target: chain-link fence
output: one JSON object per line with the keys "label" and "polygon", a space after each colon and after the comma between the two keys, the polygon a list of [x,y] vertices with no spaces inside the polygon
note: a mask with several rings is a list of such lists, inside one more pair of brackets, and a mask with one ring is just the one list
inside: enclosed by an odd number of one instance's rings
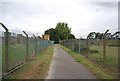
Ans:
{"label": "chain-link fence", "polygon": [[67,40],[62,42],[63,45],[77,53],[85,54],[86,50],[87,51],[86,47],[87,49],[86,44],[86,40],[76,40],[72,39],[74,40]]}
{"label": "chain-link fence", "polygon": [[87,40],[88,39],[84,40],[66,40],[62,42],[63,45],[68,48],[79,54],[81,54],[87,57],[93,61],[104,66],[109,67],[107,68],[116,72],[118,72],[118,66],[119,68],[118,63],[118,48],[120,48],[119,41],[120,40],[108,40],[104,41],[104,40],[93,39],[89,40],[91,39]]}
{"label": "chain-link fence", "polygon": [[1,54],[0,61],[0,74],[3,75],[10,71],[11,70],[19,66],[25,62],[32,59],[39,53],[43,51],[43,49],[47,48],[48,46],[53,44],[53,41],[41,39],[35,37],[35,35],[30,37],[27,34],[28,33],[22,32],[26,34],[17,34],[12,32],[5,31],[7,32],[1,32],[0,30],[0,56]]}
{"label": "chain-link fence", "polygon": [[2,74],[2,37],[3,33],[4,32],[0,31],[0,77]]}

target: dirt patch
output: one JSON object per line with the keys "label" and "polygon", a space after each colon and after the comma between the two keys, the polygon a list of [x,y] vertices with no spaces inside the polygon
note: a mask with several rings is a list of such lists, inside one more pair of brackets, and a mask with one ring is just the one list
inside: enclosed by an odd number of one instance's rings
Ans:
{"label": "dirt patch", "polygon": [[32,67],[26,69],[26,71],[24,71],[21,75],[22,78],[25,79],[39,79],[41,76],[42,80],[46,74],[45,68],[46,66],[46,62],[45,64],[46,60],[42,59],[44,60],[42,60],[37,64],[34,63],[31,65]]}

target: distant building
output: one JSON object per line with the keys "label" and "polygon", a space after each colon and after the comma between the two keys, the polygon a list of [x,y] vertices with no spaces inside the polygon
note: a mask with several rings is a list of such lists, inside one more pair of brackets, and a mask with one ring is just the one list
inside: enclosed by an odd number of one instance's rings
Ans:
{"label": "distant building", "polygon": [[50,40],[50,35],[44,34],[46,35],[42,35],[42,38],[46,40]]}
{"label": "distant building", "polygon": [[22,37],[22,34],[17,34],[17,37]]}

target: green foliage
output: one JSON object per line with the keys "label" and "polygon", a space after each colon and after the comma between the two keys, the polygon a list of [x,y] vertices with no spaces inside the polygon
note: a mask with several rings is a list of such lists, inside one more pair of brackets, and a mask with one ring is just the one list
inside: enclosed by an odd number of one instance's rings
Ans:
{"label": "green foliage", "polygon": [[75,36],[73,34],[69,34],[71,35],[67,38],[70,39],[75,39]]}
{"label": "green foliage", "polygon": [[51,29],[45,31],[45,34],[49,34],[50,36],[50,40],[55,41],[55,43],[58,43],[59,41],[59,34],[57,30],[53,28],[49,28]]}
{"label": "green foliage", "polygon": [[[103,39],[104,38],[104,34],[99,32],[90,32],[88,36],[90,40],[91,39]],[[106,39],[120,39],[120,31],[116,31],[116,32],[112,34],[113,33],[107,33],[106,35]]]}
{"label": "green foliage", "polygon": [[71,28],[69,28],[67,23],[58,23],[55,29],[59,32],[59,36],[60,40],[64,40],[68,39],[69,35],[70,37],[71,32]]}
{"label": "green foliage", "polygon": [[49,34],[50,36],[50,40],[55,41],[55,43],[59,43],[59,41],[64,40],[71,39],[75,39],[75,37],[72,33],[71,35],[71,28],[68,27],[68,24],[63,22],[64,23],[59,23],[61,22],[57,23],[56,28],[51,28],[47,30],[46,30],[44,34]]}

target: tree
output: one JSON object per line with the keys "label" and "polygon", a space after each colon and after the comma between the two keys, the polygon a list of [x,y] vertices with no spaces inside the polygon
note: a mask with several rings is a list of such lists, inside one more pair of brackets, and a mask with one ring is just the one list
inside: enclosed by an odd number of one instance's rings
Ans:
{"label": "tree", "polygon": [[97,32],[96,34],[95,32],[95,39],[100,40],[98,39],[103,39],[103,33],[101,33]]}
{"label": "tree", "polygon": [[111,39],[111,35],[112,37],[111,33],[107,33],[106,35],[106,39]]}
{"label": "tree", "polygon": [[51,29],[46,30],[44,34],[49,34],[50,36],[50,40],[55,41],[55,43],[59,43],[59,35],[58,31],[57,31],[53,28],[49,28]]}
{"label": "tree", "polygon": [[69,34],[71,35],[67,38],[70,39],[75,39],[75,36],[73,34]]}
{"label": "tree", "polygon": [[68,27],[68,24],[63,22],[64,23],[59,23],[61,22],[57,23],[57,24],[55,29],[59,32],[59,36],[60,40],[64,40],[68,39],[69,35],[70,37],[71,32],[71,28]]}
{"label": "tree", "polygon": [[90,39],[94,39],[96,34],[95,32],[91,32],[91,34],[90,32],[88,36],[89,38]]}
{"label": "tree", "polygon": [[112,36],[113,36],[113,39],[120,39],[120,31],[115,32]]}
{"label": "tree", "polygon": [[61,22],[63,23],[58,22],[60,23],[57,23],[56,28],[51,28],[47,30],[46,30],[44,34],[49,34],[50,36],[50,40],[56,41],[55,42],[55,43],[59,43],[59,41],[64,40],[71,39],[75,39],[75,37],[72,33],[71,35],[71,28],[69,28],[67,23]]}

